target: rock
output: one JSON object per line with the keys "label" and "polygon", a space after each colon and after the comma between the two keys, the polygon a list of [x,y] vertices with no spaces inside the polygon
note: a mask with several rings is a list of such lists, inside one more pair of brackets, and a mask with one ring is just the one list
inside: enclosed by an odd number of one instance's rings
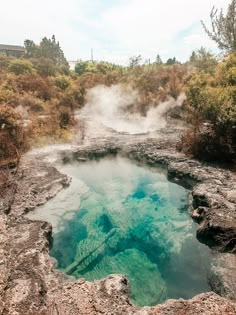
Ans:
{"label": "rock", "polygon": [[104,279],[92,283],[81,279],[77,281],[55,269],[55,260],[50,257],[49,250],[51,243],[52,228],[50,224],[38,221],[31,221],[25,218],[24,214],[47,201],[70,183],[70,179],[61,173],[49,163],[45,152],[37,156],[29,154],[23,158],[18,172],[11,184],[8,192],[0,203],[0,314],[9,315],[93,315],[97,314],[114,315],[180,315],[184,314],[193,315],[236,315],[236,306],[234,302],[236,298],[236,264],[235,257],[236,223],[235,174],[222,168],[210,166],[188,158],[181,153],[177,152],[175,148],[179,138],[179,129],[174,125],[168,127],[168,135],[165,129],[149,135],[122,135],[107,130],[103,133],[93,134],[84,145],[62,149],[56,158],[68,162],[73,160],[84,161],[91,159],[98,159],[108,155],[120,154],[140,162],[148,164],[152,167],[165,166],[170,180],[182,185],[192,191],[193,212],[192,216],[199,224],[197,235],[199,240],[212,247],[216,252],[211,274],[209,278],[212,289],[217,293],[203,293],[187,301],[182,299],[176,300],[169,300],[162,304],[154,307],[136,308],[129,300],[129,282],[123,275],[111,275]]}

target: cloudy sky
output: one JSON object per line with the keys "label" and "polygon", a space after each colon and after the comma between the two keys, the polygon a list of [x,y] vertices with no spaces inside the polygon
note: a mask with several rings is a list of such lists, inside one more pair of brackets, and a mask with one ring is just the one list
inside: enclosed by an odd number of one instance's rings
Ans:
{"label": "cloudy sky", "polygon": [[91,47],[94,51],[95,60],[105,60],[125,64],[130,56],[140,54],[146,59],[154,60],[158,52],[164,61],[170,57],[176,56],[178,60],[185,61],[190,55],[192,50],[204,46],[216,52],[216,46],[207,38],[199,20],[209,21],[209,14],[214,4],[218,8],[226,8],[230,0],[42,0],[38,1],[32,0],[2,0],[0,11],[0,43],[22,45],[26,38],[32,39],[37,43],[44,36],[55,34],[63,49],[68,60],[89,59]]}

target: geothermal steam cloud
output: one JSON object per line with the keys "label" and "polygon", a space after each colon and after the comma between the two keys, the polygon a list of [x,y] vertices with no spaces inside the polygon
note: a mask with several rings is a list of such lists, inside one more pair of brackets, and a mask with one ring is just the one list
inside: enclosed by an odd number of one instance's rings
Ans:
{"label": "geothermal steam cloud", "polygon": [[100,85],[88,90],[86,98],[87,98],[87,103],[84,110],[84,114],[98,121],[104,125],[117,131],[118,132],[123,132],[133,134],[145,133],[165,127],[166,123],[165,115],[170,109],[182,105],[186,95],[182,94],[176,100],[170,97],[167,101],[161,103],[156,107],[151,107],[145,116],[143,116],[139,113],[129,113],[129,107],[135,104],[139,101],[139,92],[129,87],[125,87],[121,85],[114,85],[110,87]]}

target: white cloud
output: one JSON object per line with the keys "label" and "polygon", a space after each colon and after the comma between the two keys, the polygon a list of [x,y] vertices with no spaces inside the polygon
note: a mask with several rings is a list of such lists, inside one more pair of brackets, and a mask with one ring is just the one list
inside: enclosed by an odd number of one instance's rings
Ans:
{"label": "white cloud", "polygon": [[43,0],[39,1],[25,0],[9,0],[1,3],[0,18],[1,23],[0,38],[0,43],[15,44],[22,44],[25,38],[30,38],[38,42],[42,36],[50,36],[54,33],[60,41],[66,55],[69,59],[84,58],[89,58],[91,46],[93,47],[96,59],[105,59],[124,63],[131,55],[140,53],[146,58],[154,58],[158,52],[164,59],[175,55],[179,59],[183,60],[189,56],[192,50],[201,46],[215,47],[207,37],[201,27],[200,20],[209,21],[209,13],[213,5],[225,8],[229,1],[223,0],[115,0]]}
{"label": "white cloud", "polygon": [[[157,52],[164,55],[165,58],[175,55],[183,60],[186,56],[186,50],[190,53],[192,49],[206,44],[208,47],[210,42],[202,29],[200,22],[201,19],[208,19],[210,11],[214,4],[220,7],[225,7],[225,0],[199,0],[195,1],[183,0],[176,1],[172,0],[131,0],[119,7],[112,8],[104,13],[104,17],[105,25],[109,25],[110,30],[113,34],[113,38],[116,38],[118,45],[124,46],[133,53],[140,53],[146,57],[154,57]],[[187,31],[193,27],[194,34],[181,35],[181,32]]]}

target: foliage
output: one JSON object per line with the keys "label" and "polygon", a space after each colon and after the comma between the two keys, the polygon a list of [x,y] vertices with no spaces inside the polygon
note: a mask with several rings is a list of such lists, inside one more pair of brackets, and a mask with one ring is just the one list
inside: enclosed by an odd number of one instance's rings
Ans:
{"label": "foliage", "polygon": [[[1,109],[7,105],[8,111],[16,109],[17,112],[21,111],[22,117],[17,120],[22,122],[24,134],[24,143],[20,142],[23,149],[24,144],[41,142],[40,138],[50,142],[49,138],[57,139],[70,133],[64,130],[70,128],[74,124],[72,109],[80,107],[83,100],[81,93],[81,87],[72,77],[59,74],[55,77],[45,73],[39,73],[39,69],[41,58],[29,59],[34,61],[34,66],[39,68],[33,68],[33,72],[23,71],[10,72],[8,67],[3,68],[0,74],[0,107]],[[0,140],[4,143],[9,143],[10,147],[16,147],[19,152],[19,148],[15,146],[14,137],[14,133],[5,133],[4,134],[6,141]],[[5,65],[9,63],[18,64],[22,65],[22,62],[29,64],[30,60],[24,60],[7,58],[3,60]],[[4,147],[5,152],[9,152]]]}
{"label": "foliage", "polygon": [[162,60],[159,54],[157,54],[156,58],[155,63],[160,65],[163,64]]}
{"label": "foliage", "polygon": [[38,49],[35,43],[31,40],[28,39],[24,41],[25,51],[25,56],[29,58],[32,58],[37,56],[37,51]]}
{"label": "foliage", "polygon": [[81,75],[85,73],[86,71],[87,73],[86,67],[87,69],[87,64],[88,63],[82,61],[78,62],[75,66],[75,73],[78,73],[76,74]]}
{"label": "foliage", "polygon": [[88,73],[108,74],[112,72],[113,71],[118,70],[122,71],[122,67],[114,64],[112,63],[102,61],[96,62],[98,61],[80,61],[76,64],[75,69],[75,73],[79,75],[82,75]]}
{"label": "foliage", "polygon": [[63,91],[64,91],[70,86],[70,82],[68,78],[62,75],[58,76],[55,79],[55,85]]}
{"label": "foliage", "polygon": [[14,110],[10,107],[6,105],[0,105],[0,167],[9,164],[18,163],[21,153],[25,150],[26,146],[23,129],[20,123],[21,116]]}
{"label": "foliage", "polygon": [[129,58],[129,66],[130,68],[134,68],[139,66],[141,65],[142,57],[141,55],[136,55],[138,56],[133,56]]}
{"label": "foliage", "polygon": [[218,15],[218,11],[219,10],[214,7],[213,8],[210,15],[211,23],[211,30],[209,30],[206,26],[202,20],[202,24],[206,32],[211,39],[217,43],[219,48],[228,52],[236,52],[236,22],[235,24],[236,16],[236,0],[231,0],[231,3],[229,4],[227,13],[224,15],[223,11],[221,10]]}
{"label": "foliage", "polygon": [[173,65],[179,62],[176,60],[176,57],[172,57],[174,58],[169,58],[166,63],[166,65]]}
{"label": "foliage", "polygon": [[190,64],[191,64],[199,70],[202,71],[210,73],[213,73],[217,64],[217,61],[213,54],[212,54],[203,47],[202,46],[199,50],[193,51],[191,56],[190,59]]}
{"label": "foliage", "polygon": [[34,67],[41,76],[52,76],[56,75],[57,69],[56,65],[54,64],[53,60],[43,57],[39,57],[41,58],[36,58],[30,59]]}
{"label": "foliage", "polygon": [[0,55],[0,72],[5,71],[6,71],[9,66],[11,59],[12,58],[8,58],[10,57]]}
{"label": "foliage", "polygon": [[186,66],[176,65],[169,66],[153,64],[152,65],[141,68],[138,74],[130,72],[128,75],[129,82],[131,82],[134,88],[138,90],[140,95],[140,104],[138,104],[140,111],[144,113],[148,110],[150,106],[158,106],[160,102],[164,102],[171,96],[176,99],[184,90],[185,88],[185,80],[187,80],[188,74],[188,69]]}
{"label": "foliage", "polygon": [[54,34],[51,39],[46,37],[43,38],[38,46],[31,40],[28,39],[24,41],[25,47],[25,52],[26,50],[25,56],[29,58],[38,58],[42,57],[48,59],[50,59],[56,65],[68,65],[67,61],[62,50],[58,41],[57,42]]}
{"label": "foliage", "polygon": [[[190,146],[186,145],[186,149],[190,151],[197,157],[212,159],[220,159],[231,160],[235,158],[236,150],[236,137],[235,133],[236,127],[236,67],[236,58],[235,54],[232,54],[216,66],[214,78],[209,74],[203,72],[197,73],[190,79],[188,86],[187,93],[189,104],[189,113],[188,120],[192,123],[191,137],[186,136],[192,139]],[[206,149],[204,153],[204,144]]]}
{"label": "foliage", "polygon": [[8,67],[9,71],[15,73],[17,75],[27,73],[32,73],[33,71],[33,66],[31,62],[26,60],[15,59],[17,60],[11,60]]}
{"label": "foliage", "polygon": [[[236,122],[235,113],[236,91],[236,55],[232,54],[219,63],[210,52],[203,48],[193,52],[188,63],[180,64],[175,57],[169,59],[165,65],[158,54],[154,63],[141,64],[141,55],[130,58],[129,68],[102,61],[79,61],[75,68],[75,72],[69,72],[67,65],[60,52],[60,47],[54,38],[50,39],[44,38],[38,47],[30,40],[25,42],[26,54],[24,59],[0,58],[0,67],[2,63],[0,74],[0,107],[5,106],[21,113],[21,118],[16,120],[21,122],[25,134],[30,144],[53,142],[69,138],[75,122],[74,111],[83,107],[86,100],[86,90],[99,85],[110,86],[114,84],[120,84],[126,88],[137,89],[139,96],[135,103],[130,105],[128,110],[132,112],[139,112],[144,116],[151,107],[156,107],[162,102],[168,101],[170,97],[177,99],[180,94],[187,92],[188,102],[185,106],[187,118],[190,129],[187,136],[183,137],[182,146],[183,150],[197,157],[217,157],[217,153],[223,155],[225,159],[232,159],[235,142],[235,126]],[[18,148],[14,141],[14,133],[8,133],[5,137],[14,147]],[[12,71],[12,65],[17,64],[16,70]],[[27,68],[23,65],[31,65]],[[24,146],[21,139],[21,146]]]}

